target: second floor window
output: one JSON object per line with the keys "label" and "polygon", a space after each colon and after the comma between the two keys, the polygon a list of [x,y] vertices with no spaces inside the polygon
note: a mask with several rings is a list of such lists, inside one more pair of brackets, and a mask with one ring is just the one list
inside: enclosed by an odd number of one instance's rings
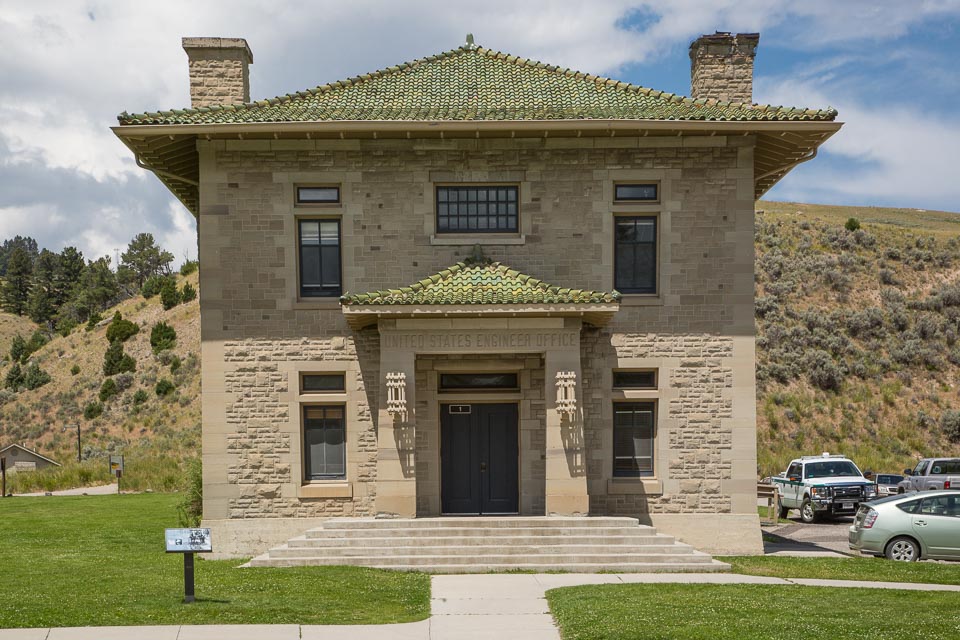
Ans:
{"label": "second floor window", "polygon": [[299,231],[300,297],[328,297],[341,295],[340,220],[299,220]]}
{"label": "second floor window", "polygon": [[481,186],[445,186],[437,187],[437,224],[436,229],[438,233],[517,233],[519,229],[518,224],[518,186]]}
{"label": "second floor window", "polygon": [[649,216],[617,216],[615,220],[615,289],[622,293],[652,294],[657,292],[657,218]]}

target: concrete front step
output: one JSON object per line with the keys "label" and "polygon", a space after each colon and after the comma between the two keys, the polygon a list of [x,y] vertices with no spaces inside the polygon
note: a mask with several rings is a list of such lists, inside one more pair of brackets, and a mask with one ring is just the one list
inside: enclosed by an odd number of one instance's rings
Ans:
{"label": "concrete front step", "polygon": [[441,573],[491,572],[517,570],[544,571],[718,571],[730,569],[727,565],[713,561],[711,557],[656,531],[632,518],[514,517],[447,517],[416,519],[333,519],[250,561],[252,567],[348,565]]}
{"label": "concrete front step", "polygon": [[350,518],[338,518],[325,521],[323,526],[324,530],[349,529],[384,529],[405,528],[414,529],[459,528],[465,527],[494,529],[511,528],[519,528],[594,527],[600,526],[635,527],[640,524],[636,518],[620,517],[560,517],[550,516],[532,517],[514,516],[502,517],[480,516],[445,516],[433,518],[386,518],[380,519]]}
{"label": "concrete front step", "polygon": [[650,536],[637,531],[634,535],[553,535],[545,533],[540,535],[496,536],[458,536],[414,537],[410,536],[344,537],[310,537],[302,536],[291,539],[287,543],[289,547],[318,548],[407,546],[417,546],[427,543],[434,547],[471,547],[488,545],[494,541],[503,547],[514,546],[539,545],[548,546],[563,545],[644,546],[670,545],[676,543],[673,537],[660,534]]}
{"label": "concrete front step", "polygon": [[308,538],[346,538],[394,536],[405,537],[430,538],[436,536],[488,537],[531,536],[543,535],[548,536],[579,535],[623,536],[636,535],[652,536],[657,534],[656,528],[634,525],[630,526],[608,527],[610,526],[585,528],[577,527],[558,527],[554,528],[538,527],[520,527],[498,528],[468,526],[435,528],[405,528],[339,529],[319,528],[308,530],[305,535]]}
{"label": "concrete front step", "polygon": [[[573,562],[566,559],[560,562],[532,562],[514,563],[477,562],[472,564],[390,564],[380,563],[373,559],[353,559],[349,562],[335,564],[404,571],[417,571],[438,574],[461,573],[516,572],[560,572],[583,573],[615,572],[620,573],[664,573],[687,572],[720,572],[729,571],[730,565],[712,559],[696,563],[662,562],[625,562],[619,558],[605,563]],[[328,566],[333,563],[320,562],[316,559],[277,559],[265,564],[257,559],[251,560],[249,567],[260,567]]]}
{"label": "concrete front step", "polygon": [[439,547],[431,546],[338,547],[329,548],[311,548],[288,546],[275,548],[270,551],[270,558],[289,557],[375,557],[441,555],[474,558],[498,555],[507,556],[572,555],[616,555],[620,556],[634,554],[678,555],[685,552],[682,548],[672,544],[660,545],[621,546],[612,554],[609,547],[601,545],[553,545],[549,546],[529,545],[503,546],[498,545],[461,547]]}
{"label": "concrete front step", "polygon": [[413,555],[379,556],[307,557],[303,556],[285,557],[275,557],[272,551],[268,559],[261,556],[250,561],[251,566],[302,566],[355,565],[388,567],[400,565],[411,566],[498,564],[506,566],[518,566],[523,564],[560,566],[566,564],[600,564],[613,566],[622,563],[658,565],[663,564],[680,565],[705,564],[711,561],[710,556],[696,555],[639,553],[617,554],[591,553],[577,554],[561,554],[547,553],[534,556],[518,556],[507,554],[467,555]]}

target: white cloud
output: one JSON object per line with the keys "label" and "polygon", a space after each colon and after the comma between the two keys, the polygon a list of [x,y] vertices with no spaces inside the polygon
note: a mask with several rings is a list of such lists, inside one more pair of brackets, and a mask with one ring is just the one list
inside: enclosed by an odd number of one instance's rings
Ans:
{"label": "white cloud", "polygon": [[[831,86],[829,94],[845,126],[825,144],[821,154],[824,159],[838,158],[849,162],[846,171],[826,170],[825,165],[806,173],[804,180],[791,183],[789,176],[777,193],[790,199],[803,200],[805,194],[815,193],[841,201],[898,203],[903,206],[956,210],[960,204],[960,183],[957,179],[955,159],[960,143],[960,122],[926,112],[921,106],[905,106],[886,103],[865,104]],[[775,104],[827,104],[827,95],[816,82],[783,79],[763,89]]]}

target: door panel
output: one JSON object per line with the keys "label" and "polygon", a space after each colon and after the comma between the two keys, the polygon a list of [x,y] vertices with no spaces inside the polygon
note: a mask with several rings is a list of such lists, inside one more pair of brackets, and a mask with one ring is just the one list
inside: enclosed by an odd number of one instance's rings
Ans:
{"label": "door panel", "polygon": [[472,404],[469,413],[450,414],[450,405],[441,405],[441,492],[442,512],[446,514],[510,514],[518,512],[518,422],[517,404]]}
{"label": "door panel", "polygon": [[447,513],[480,514],[480,478],[474,462],[479,460],[479,432],[472,428],[473,414],[449,414],[449,405],[442,405],[441,434],[442,512]]}
{"label": "door panel", "polygon": [[481,513],[518,513],[518,453],[517,406],[512,404],[503,405],[474,405],[479,409],[480,431],[482,440],[481,481]]}

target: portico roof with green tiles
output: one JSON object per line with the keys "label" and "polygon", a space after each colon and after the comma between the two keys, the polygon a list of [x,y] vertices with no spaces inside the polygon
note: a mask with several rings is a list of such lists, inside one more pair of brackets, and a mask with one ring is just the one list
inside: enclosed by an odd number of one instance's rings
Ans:
{"label": "portico roof with green tiles", "polygon": [[468,44],[456,49],[370,73],[283,96],[242,104],[119,115],[120,125],[163,125],[346,121],[523,121],[580,120],[750,121],[833,121],[838,113],[833,109],[813,109],[723,102],[711,99],[693,99],[552,65]]}
{"label": "portico roof with green tiles", "polygon": [[348,293],[339,298],[345,314],[355,319],[371,314],[450,315],[455,307],[457,315],[475,314],[486,311],[496,314],[523,314],[590,315],[608,319],[619,306],[621,293],[567,288],[551,285],[497,262],[466,262],[459,263],[406,287],[355,294]]}

